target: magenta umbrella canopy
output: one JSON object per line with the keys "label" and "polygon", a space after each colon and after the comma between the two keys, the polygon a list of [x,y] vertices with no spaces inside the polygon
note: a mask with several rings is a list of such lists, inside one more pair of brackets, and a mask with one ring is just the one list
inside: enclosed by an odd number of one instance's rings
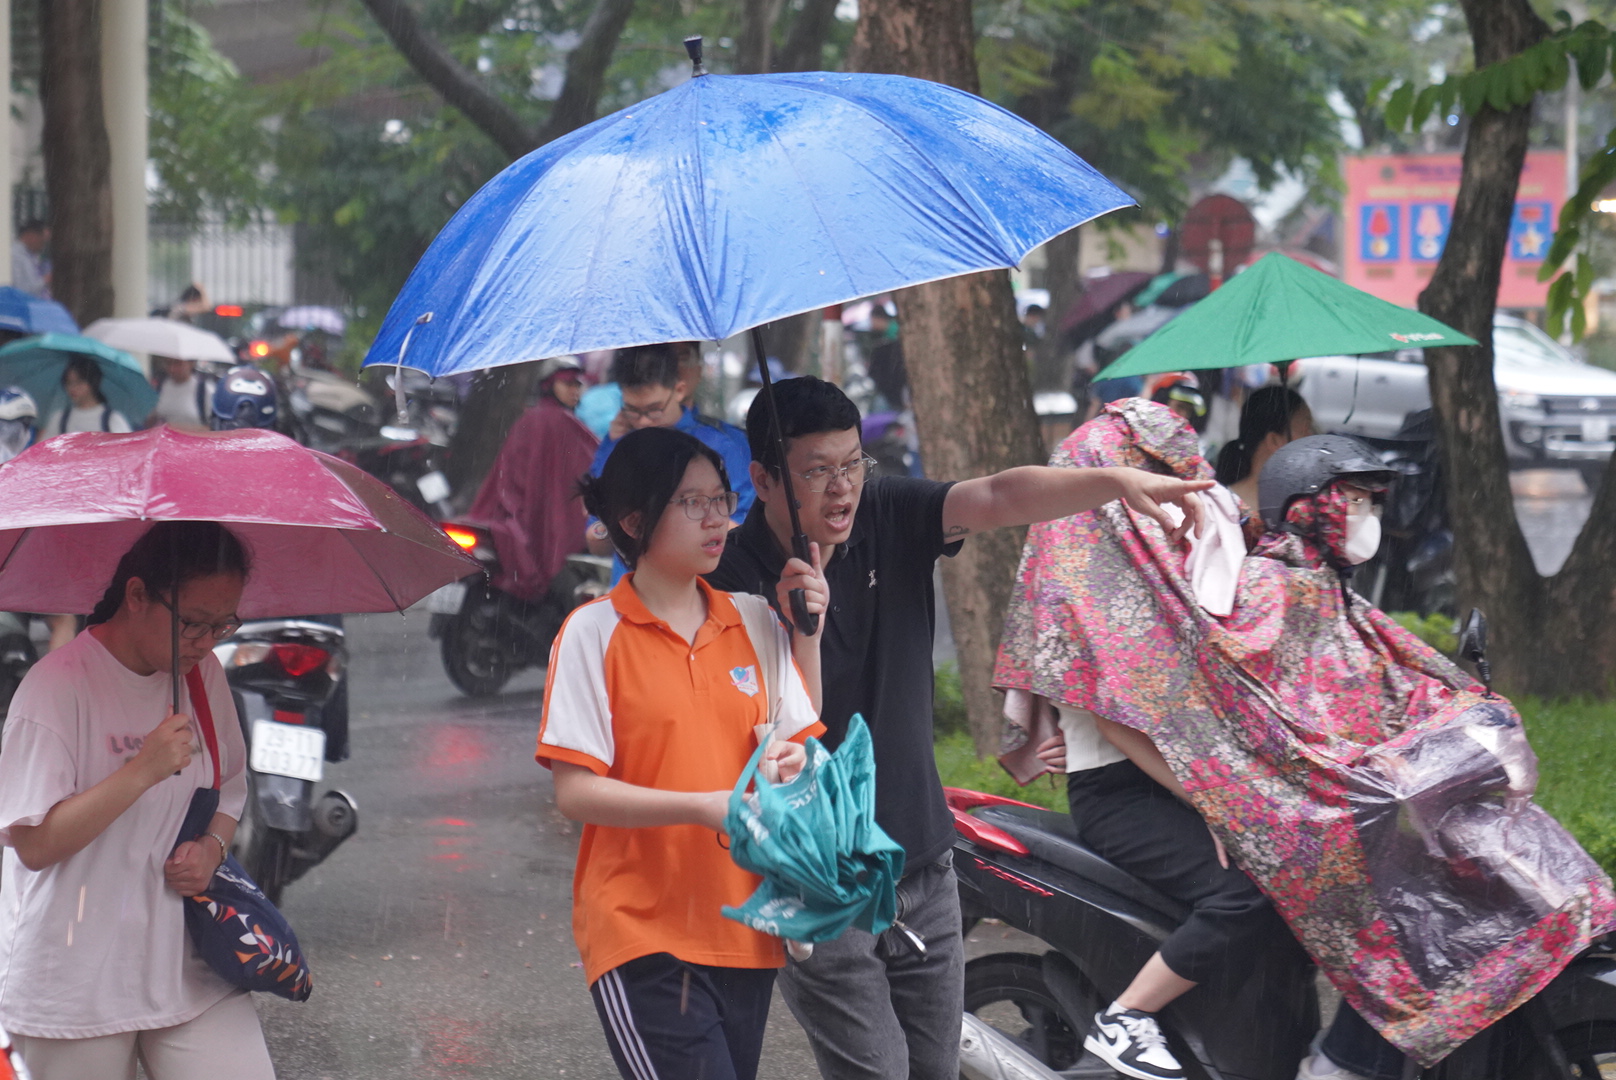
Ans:
{"label": "magenta umbrella canopy", "polygon": [[222,523],[247,545],[253,564],[237,614],[247,618],[329,612],[350,613],[401,610],[437,588],[481,570],[436,524],[382,483],[343,461],[305,448],[279,434],[257,429],[187,434],[165,426],[133,434],[74,433],[43,441],[0,469],[0,610],[70,613],[91,612],[111,582],[120,557],[158,520],[210,520]]}

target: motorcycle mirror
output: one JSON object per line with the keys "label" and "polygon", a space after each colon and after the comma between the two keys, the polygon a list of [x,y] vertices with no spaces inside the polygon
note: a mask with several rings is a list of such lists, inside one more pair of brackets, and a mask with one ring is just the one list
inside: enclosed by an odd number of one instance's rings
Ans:
{"label": "motorcycle mirror", "polygon": [[1460,657],[1474,665],[1483,684],[1490,692],[1491,686],[1490,666],[1486,660],[1487,638],[1487,622],[1484,613],[1478,608],[1472,608],[1464,620],[1460,630],[1458,650]]}

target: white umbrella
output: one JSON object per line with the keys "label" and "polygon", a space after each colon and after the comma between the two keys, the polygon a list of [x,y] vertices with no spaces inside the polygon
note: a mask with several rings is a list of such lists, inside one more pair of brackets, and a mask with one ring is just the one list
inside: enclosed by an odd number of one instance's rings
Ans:
{"label": "white umbrella", "polygon": [[236,356],[229,346],[217,335],[188,324],[164,318],[147,317],[143,318],[105,318],[96,321],[84,330],[84,335],[108,345],[125,351],[193,361],[217,361],[229,364],[236,362]]}

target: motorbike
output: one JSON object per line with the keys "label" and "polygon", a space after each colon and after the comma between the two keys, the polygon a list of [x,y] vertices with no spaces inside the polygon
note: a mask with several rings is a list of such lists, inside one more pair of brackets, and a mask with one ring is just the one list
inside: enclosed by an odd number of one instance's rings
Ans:
{"label": "motorbike", "polygon": [[304,445],[341,458],[382,480],[418,509],[442,519],[450,514],[451,487],[440,466],[452,429],[452,417],[445,418],[446,407],[438,400],[449,388],[437,391],[429,402],[413,389],[420,404],[412,405],[406,418],[417,417],[426,427],[381,423],[382,410],[368,393],[339,375],[292,361],[279,378],[289,417],[289,435]]}
{"label": "motorbike", "polygon": [[430,615],[429,636],[441,641],[441,657],[448,677],[460,691],[475,698],[495,695],[518,671],[547,663],[550,647],[567,615],[576,607],[604,595],[610,589],[611,559],[579,553],[569,556],[565,567],[557,574],[542,602],[521,601],[490,584],[499,572],[499,561],[491,531],[483,524],[461,518],[446,523],[445,530],[458,545],[483,564],[485,573],[439,589],[424,602]]}
{"label": "motorbike", "polygon": [[315,787],[323,778],[324,764],[348,757],[348,698],[345,635],[338,619],[280,618],[248,621],[213,650],[226,671],[249,755],[248,796],[231,850],[270,900],[278,903],[284,889],[332,854],[358,827],[357,805],[349,794],[334,788],[315,798]]}
{"label": "motorbike", "polygon": [[2,722],[11,700],[23,677],[38,659],[38,650],[29,636],[28,615],[0,611],[0,722]]}
{"label": "motorbike", "polygon": [[1355,587],[1381,610],[1457,615],[1453,533],[1447,512],[1445,489],[1432,412],[1428,409],[1409,414],[1399,431],[1389,439],[1356,436],[1373,447],[1396,477],[1386,495],[1382,519],[1384,540],[1379,553],[1355,573]]}
{"label": "motorbike", "polygon": [[[1113,1078],[1112,1071],[1082,1047],[1097,1012],[1117,997],[1169,933],[1187,916],[1189,909],[1109,862],[1082,844],[1070,817],[1008,798],[960,789],[944,789],[956,826],[955,864],[966,931],[983,919],[996,919],[1047,944],[1043,952],[992,953],[966,964],[962,1075],[970,1080]],[[1266,951],[1238,991],[1220,996],[1203,987],[1190,991],[1157,1014],[1172,1049],[1192,1080],[1292,1080],[1321,1023],[1316,968],[1289,937]],[[1499,1080],[1609,1076],[1616,1070],[1616,940],[1610,934],[1573,960],[1540,994],[1421,1074],[1431,1080]],[[1483,645],[1460,646],[1468,658],[1484,660]]]}

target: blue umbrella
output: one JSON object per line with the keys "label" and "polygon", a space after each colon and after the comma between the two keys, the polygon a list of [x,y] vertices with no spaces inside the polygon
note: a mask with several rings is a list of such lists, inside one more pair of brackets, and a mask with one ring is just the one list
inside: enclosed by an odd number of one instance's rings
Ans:
{"label": "blue umbrella", "polygon": [[80,328],[64,306],[54,301],[33,296],[11,286],[0,286],[0,330],[30,335],[47,333],[78,334]]}
{"label": "blue umbrella", "polygon": [[754,76],[704,75],[554,141],[508,167],[471,198],[429,247],[391,308],[365,363],[401,363],[438,375],[602,348],[681,340],[716,340],[782,317],[914,284],[1016,264],[1037,244],[1133,200],[1058,142],[1009,112],[947,85],[890,75],[809,73]]}
{"label": "blue umbrella", "polygon": [[141,425],[156,405],[157,394],[140,364],[129,354],[88,338],[70,334],[47,333],[39,336],[22,339],[0,347],[0,386],[17,385],[28,391],[38,404],[41,420],[67,408],[68,400],[61,386],[62,375],[69,361],[76,356],[87,356],[97,363],[102,373],[101,390],[109,405],[136,426]]}

